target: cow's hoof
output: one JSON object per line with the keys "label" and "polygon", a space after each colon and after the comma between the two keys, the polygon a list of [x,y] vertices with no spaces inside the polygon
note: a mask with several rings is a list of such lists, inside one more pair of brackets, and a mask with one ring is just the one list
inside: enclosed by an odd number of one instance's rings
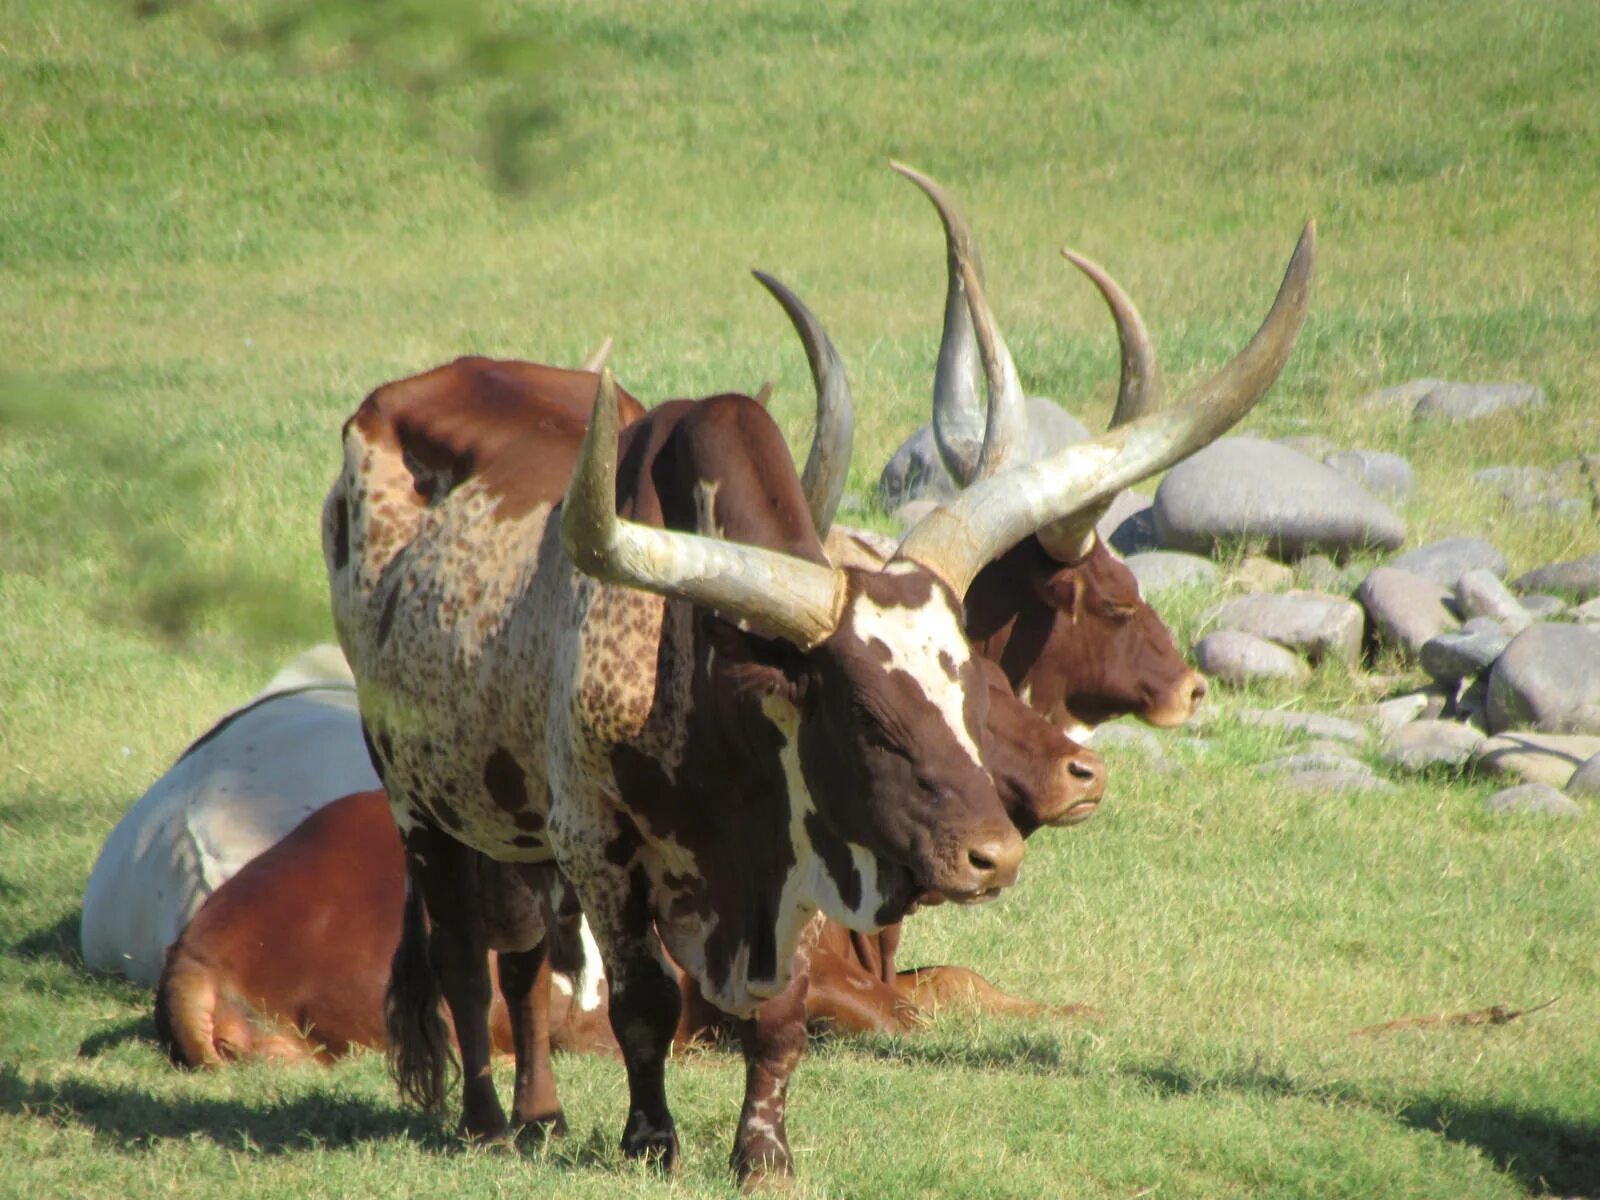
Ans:
{"label": "cow's hoof", "polygon": [[665,1172],[673,1171],[677,1167],[679,1148],[674,1127],[670,1122],[663,1128],[656,1127],[636,1113],[631,1115],[623,1135],[621,1149],[626,1157],[643,1159]]}
{"label": "cow's hoof", "polygon": [[730,1159],[730,1166],[743,1192],[748,1193],[784,1188],[794,1179],[793,1163],[787,1146],[772,1138],[762,1137],[747,1144],[737,1143]]}
{"label": "cow's hoof", "polygon": [[552,1138],[567,1136],[568,1126],[562,1110],[558,1109],[552,1113],[515,1118],[520,1126],[519,1141],[524,1140],[537,1144],[542,1144]]}
{"label": "cow's hoof", "polygon": [[483,1149],[509,1149],[515,1147],[515,1134],[510,1125],[502,1121],[498,1126],[488,1125],[476,1127],[464,1119],[457,1127],[457,1136],[471,1147]]}

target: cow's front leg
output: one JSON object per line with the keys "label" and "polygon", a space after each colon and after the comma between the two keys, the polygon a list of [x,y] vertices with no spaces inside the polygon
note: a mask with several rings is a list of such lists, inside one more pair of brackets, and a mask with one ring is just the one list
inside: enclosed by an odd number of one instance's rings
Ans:
{"label": "cow's front leg", "polygon": [[[658,938],[646,917],[643,929],[633,928],[612,939],[607,966],[611,973],[610,1022],[626,1064],[631,1102],[620,1146],[626,1155],[654,1160],[665,1170],[674,1169],[678,1156],[678,1143],[665,1092],[665,1063],[679,1019],[682,1000],[677,977],[668,964]],[[647,888],[642,871],[636,871],[629,888]]]}
{"label": "cow's front leg", "polygon": [[761,1005],[754,1017],[736,1023],[746,1063],[745,1095],[729,1165],[745,1188],[755,1187],[768,1180],[793,1175],[793,1165],[786,1134],[785,1117],[788,1082],[807,1045],[807,999],[810,971],[808,946],[797,955],[793,981],[781,994]]}
{"label": "cow's front leg", "polygon": [[551,1136],[565,1135],[567,1127],[557,1093],[551,1060],[550,990],[552,970],[546,941],[531,950],[513,953],[502,952],[499,957],[499,981],[510,1019],[516,1063],[512,1113],[513,1124]]}

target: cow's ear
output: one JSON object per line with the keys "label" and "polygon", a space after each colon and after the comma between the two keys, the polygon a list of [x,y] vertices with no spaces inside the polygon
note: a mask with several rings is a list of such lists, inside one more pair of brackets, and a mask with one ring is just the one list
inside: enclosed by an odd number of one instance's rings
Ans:
{"label": "cow's ear", "polygon": [[1035,581],[1041,598],[1047,606],[1066,616],[1075,625],[1082,614],[1085,598],[1085,584],[1078,567],[1062,567]]}
{"label": "cow's ear", "polygon": [[719,665],[719,673],[741,692],[780,695],[799,705],[804,688],[803,681],[807,676],[805,656],[791,643],[781,638],[766,637],[721,618],[707,615],[704,628]]}

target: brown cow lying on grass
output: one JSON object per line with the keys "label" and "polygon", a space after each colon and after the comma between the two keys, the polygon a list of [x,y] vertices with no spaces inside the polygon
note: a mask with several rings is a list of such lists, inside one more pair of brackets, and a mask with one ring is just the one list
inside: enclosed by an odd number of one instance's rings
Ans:
{"label": "brown cow lying on grass", "polygon": [[[217,889],[169,950],[156,993],[157,1034],[176,1063],[194,1067],[255,1058],[289,1061],[338,1057],[355,1045],[381,1047],[385,1040],[383,1008],[391,961],[400,938],[405,881],[404,857],[384,792],[370,791],[338,799],[319,810]],[[943,966],[887,974],[876,943],[830,922],[814,951],[806,1014],[811,1025],[851,1031],[908,1030],[933,1008],[970,1004],[995,1013],[1061,1012],[1008,995],[965,967]],[[1046,824],[1078,823],[1093,814],[1102,793],[1105,772],[1098,756],[1062,736],[1050,748],[1021,742],[1010,724],[1018,706],[999,672],[991,670],[991,716],[985,753],[1016,824],[1030,831]],[[601,989],[574,985],[573,975],[599,974],[599,962],[584,962],[580,951],[557,978],[549,1000],[552,1047],[568,1051],[616,1051]],[[685,1004],[677,1038],[680,1044],[716,1031],[724,1022],[686,975],[679,974]],[[495,1045],[509,1053],[513,1034],[498,992],[491,1019]],[[478,890],[491,903],[505,892],[489,883]],[[503,869],[483,858],[477,870],[491,873]]]}

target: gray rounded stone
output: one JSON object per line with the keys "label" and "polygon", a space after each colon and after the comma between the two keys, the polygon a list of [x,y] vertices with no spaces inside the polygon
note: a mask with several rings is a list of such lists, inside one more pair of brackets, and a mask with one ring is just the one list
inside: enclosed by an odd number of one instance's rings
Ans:
{"label": "gray rounded stone", "polygon": [[927,498],[907,501],[895,510],[894,517],[904,531],[908,531],[939,506],[939,501]]}
{"label": "gray rounded stone", "polygon": [[1147,727],[1129,722],[1117,722],[1100,725],[1093,730],[1091,741],[1095,750],[1099,751],[1109,748],[1130,751],[1146,757],[1164,757],[1166,749],[1159,737]]}
{"label": "gray rounded stone", "polygon": [[1144,595],[1149,596],[1180,587],[1203,586],[1214,586],[1219,580],[1219,570],[1208,558],[1177,552],[1155,550],[1128,555],[1124,561],[1137,580]]}
{"label": "gray rounded stone", "polygon": [[1559,597],[1545,593],[1522,594],[1521,599],[1522,605],[1536,621],[1552,620],[1560,617],[1567,612],[1571,605]]}
{"label": "gray rounded stone", "polygon": [[1396,548],[1404,541],[1404,522],[1371,494],[1319,462],[1282,445],[1254,438],[1223,438],[1171,469],[1156,491],[1154,511],[1157,534],[1163,548],[1208,553],[1221,539],[1260,538],[1279,557],[1290,558],[1320,550],[1339,556],[1364,547]]}
{"label": "gray rounded stone", "polygon": [[1048,454],[1067,445],[1089,439],[1091,435],[1086,426],[1053,399],[1029,395],[1026,399],[1034,456]]}
{"label": "gray rounded stone", "polygon": [[1469,761],[1476,746],[1484,740],[1484,735],[1471,727],[1445,720],[1418,720],[1399,728],[1386,738],[1381,760],[1394,768],[1416,771],[1435,766],[1461,767]]}
{"label": "gray rounded stone", "polygon": [[1417,399],[1413,409],[1413,417],[1419,420],[1442,420],[1454,422],[1475,420],[1506,411],[1543,406],[1547,400],[1543,389],[1527,383],[1461,383],[1441,382]]}
{"label": "gray rounded stone", "polygon": [[1519,634],[1498,658],[1489,674],[1488,715],[1491,730],[1526,728],[1549,732],[1600,733],[1600,631],[1571,624],[1539,623]]}
{"label": "gray rounded stone", "polygon": [[1318,738],[1325,738],[1357,745],[1364,744],[1369,738],[1368,730],[1362,724],[1325,714],[1298,712],[1275,709],[1241,708],[1234,714],[1240,722],[1247,725],[1278,730]]}
{"label": "gray rounded stone", "polygon": [[1443,602],[1449,595],[1441,585],[1406,570],[1390,567],[1378,567],[1369,573],[1357,590],[1357,598],[1364,607],[1381,642],[1399,648],[1414,658],[1430,638],[1457,628],[1459,623]]}
{"label": "gray rounded stone", "polygon": [[1483,568],[1474,568],[1460,574],[1455,586],[1457,607],[1463,618],[1489,618],[1508,634],[1515,635],[1533,623],[1533,617],[1493,571]]}
{"label": "gray rounded stone", "polygon": [[1419,378],[1368,394],[1362,401],[1363,406],[1369,408],[1379,408],[1402,409],[1408,412],[1414,410],[1417,402],[1436,388],[1444,385],[1444,381],[1433,378]]}
{"label": "gray rounded stone", "polygon": [[1325,436],[1303,434],[1286,436],[1273,439],[1274,443],[1285,447],[1312,458],[1323,459],[1339,450],[1337,445]]}
{"label": "gray rounded stone", "polygon": [[1485,800],[1485,808],[1492,813],[1510,813],[1575,818],[1582,817],[1583,810],[1577,803],[1548,784],[1528,783],[1501,790]]}
{"label": "gray rounded stone", "polygon": [[1545,565],[1528,572],[1512,581],[1511,588],[1518,593],[1543,592],[1554,592],[1572,596],[1581,601],[1600,596],[1600,552],[1583,558]]}
{"label": "gray rounded stone", "polygon": [[1227,684],[1240,686],[1259,680],[1301,682],[1309,677],[1309,667],[1292,652],[1275,643],[1247,633],[1232,631],[1218,631],[1203,637],[1194,647],[1195,662],[1200,671]]}
{"label": "gray rounded stone", "polygon": [[1289,772],[1281,778],[1283,785],[1296,791],[1329,795],[1352,792],[1385,792],[1394,790],[1394,785],[1369,772],[1355,771],[1344,769],[1313,769]]}
{"label": "gray rounded stone", "polygon": [[1157,545],[1152,508],[1153,501],[1150,496],[1130,489],[1125,489],[1118,493],[1096,527],[1099,536],[1121,555],[1127,555],[1156,549]]}
{"label": "gray rounded stone", "polygon": [[1510,568],[1507,559],[1490,543],[1477,537],[1452,537],[1425,544],[1393,559],[1387,565],[1428,579],[1442,587],[1454,590],[1463,573],[1477,569],[1487,570],[1502,579]]}
{"label": "gray rounded stone", "polygon": [[1565,791],[1571,796],[1589,796],[1600,797],[1600,753],[1597,753],[1577,768],[1565,785]]}
{"label": "gray rounded stone", "polygon": [[1351,600],[1316,592],[1291,591],[1280,593],[1254,593],[1233,598],[1222,605],[1216,616],[1216,628],[1252,634],[1303,653],[1313,662],[1331,656],[1355,663],[1359,657],[1364,627],[1362,608]]}
{"label": "gray rounded stone", "polygon": [[1415,473],[1410,463],[1399,455],[1382,451],[1355,449],[1325,455],[1323,462],[1333,470],[1360,485],[1376,496],[1392,499],[1402,499],[1410,495],[1415,487]]}
{"label": "gray rounded stone", "polygon": [[1396,696],[1386,700],[1362,707],[1358,710],[1364,719],[1385,737],[1415,721],[1437,717],[1444,711],[1448,699],[1441,690],[1430,691],[1419,691]]}
{"label": "gray rounded stone", "polygon": [[1566,787],[1577,769],[1600,752],[1600,736],[1527,732],[1513,732],[1491,736],[1479,744],[1474,753],[1473,764],[1475,768],[1489,774],[1508,776],[1528,781],[1544,782],[1556,787]]}
{"label": "gray rounded stone", "polygon": [[1571,610],[1570,618],[1580,624],[1587,625],[1600,625],[1600,598],[1587,601]]}
{"label": "gray rounded stone", "polygon": [[1422,645],[1419,655],[1421,666],[1431,677],[1444,684],[1473,677],[1493,664],[1510,643],[1510,637],[1495,625],[1489,630],[1481,629],[1444,633],[1431,638]]}
{"label": "gray rounded stone", "polygon": [[1374,773],[1370,767],[1345,753],[1336,751],[1313,751],[1277,757],[1261,765],[1260,772],[1266,774],[1282,774],[1312,771],[1345,772],[1373,777]]}

